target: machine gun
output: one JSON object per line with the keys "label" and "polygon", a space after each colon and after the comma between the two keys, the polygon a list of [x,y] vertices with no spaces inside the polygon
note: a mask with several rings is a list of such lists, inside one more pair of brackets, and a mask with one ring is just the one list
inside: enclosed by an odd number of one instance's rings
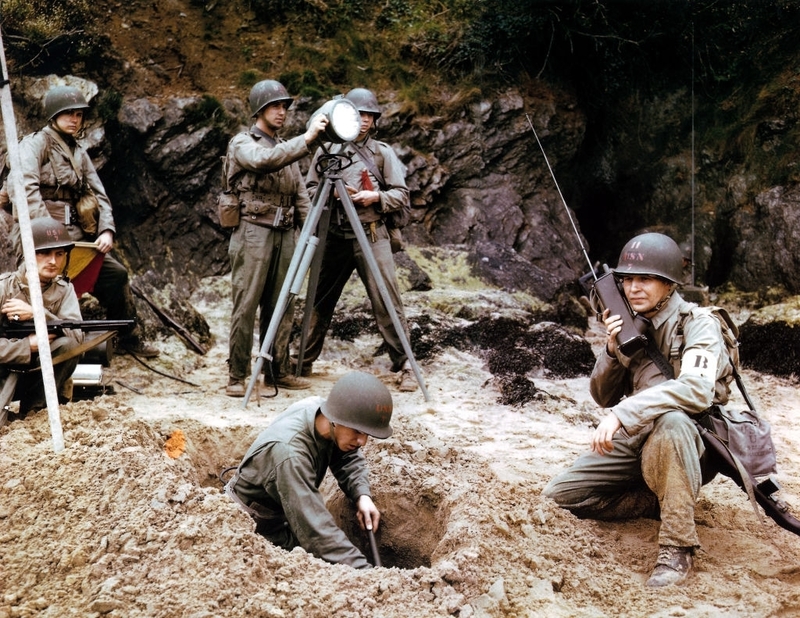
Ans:
{"label": "machine gun", "polygon": [[[84,321],[72,320],[54,320],[47,323],[48,334],[63,335],[64,330],[80,330],[86,332],[106,331],[119,330],[132,327],[135,320],[88,320]],[[0,323],[0,338],[13,339],[21,339],[35,333],[35,325],[33,320],[19,321],[11,321],[5,315]]]}

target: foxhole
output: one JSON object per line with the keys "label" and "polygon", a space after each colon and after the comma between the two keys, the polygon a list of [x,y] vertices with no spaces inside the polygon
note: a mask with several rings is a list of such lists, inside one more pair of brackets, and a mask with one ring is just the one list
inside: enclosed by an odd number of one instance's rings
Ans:
{"label": "foxhole", "polygon": [[[381,566],[388,568],[413,569],[421,566],[431,567],[432,558],[446,531],[449,517],[446,507],[433,505],[427,498],[418,495],[402,493],[395,490],[385,491],[373,486],[373,499],[381,513],[380,524],[375,536]],[[353,504],[339,492],[328,501],[327,505],[337,524],[343,530],[354,545],[360,549],[371,563],[375,563],[368,535],[358,524]]]}
{"label": "foxhole", "polygon": [[[406,488],[394,486],[387,490],[378,482],[372,486],[373,499],[381,514],[380,525],[374,536],[381,566],[388,568],[413,569],[421,566],[430,567],[435,552],[446,532],[449,516],[448,509],[431,496],[422,494],[412,487]],[[223,470],[237,466],[260,430],[252,427],[237,427],[221,429],[189,423],[185,430],[185,454],[196,474],[195,482],[204,487],[214,487],[222,491],[233,470],[222,475]],[[320,489],[334,520],[358,549],[374,564],[375,559],[368,534],[359,527],[354,505],[341,491],[329,472]]]}

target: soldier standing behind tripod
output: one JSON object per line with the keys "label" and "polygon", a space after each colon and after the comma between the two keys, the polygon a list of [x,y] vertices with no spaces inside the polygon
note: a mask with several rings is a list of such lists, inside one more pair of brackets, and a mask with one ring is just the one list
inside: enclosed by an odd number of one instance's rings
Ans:
{"label": "soldier standing behind tripod", "polygon": [[[370,137],[381,112],[374,93],[364,88],[356,88],[347,93],[346,98],[356,106],[361,116],[360,134],[355,141],[346,144],[337,152],[349,154],[354,162],[343,170],[341,175],[355,207],[397,314],[409,340],[404,311],[396,276],[389,235],[384,219],[387,213],[405,208],[409,199],[404,167],[390,146]],[[340,201],[336,198],[326,239],[302,369],[302,375],[311,375],[313,362],[319,357],[337,303],[348,280],[355,269],[365,287],[379,331],[386,344],[400,391],[415,391],[417,386],[400,338],[382,298],[377,284]],[[320,183],[316,162],[323,151],[319,148],[306,178],[309,192],[313,197]],[[328,152],[335,153],[336,149],[329,144]]]}
{"label": "soldier standing behind tripod", "polygon": [[[310,206],[310,202],[297,161],[310,153],[308,146],[325,128],[328,120],[320,114],[312,120],[306,133],[285,142],[276,135],[285,123],[287,111],[293,100],[282,84],[273,80],[263,80],[252,87],[249,98],[254,123],[250,129],[233,137],[228,145],[225,175],[229,192],[235,196],[238,222],[230,240],[229,252],[232,274],[232,294],[233,306],[229,343],[229,381],[225,392],[230,397],[243,397],[245,393],[244,381],[250,373],[256,310],[259,309],[259,334],[262,342],[267,331],[288,269],[295,249],[295,227],[301,227]],[[309,381],[293,376],[289,370],[289,343],[293,317],[293,303],[291,299],[279,324],[273,347],[272,370],[277,386],[296,390],[309,388]]]}

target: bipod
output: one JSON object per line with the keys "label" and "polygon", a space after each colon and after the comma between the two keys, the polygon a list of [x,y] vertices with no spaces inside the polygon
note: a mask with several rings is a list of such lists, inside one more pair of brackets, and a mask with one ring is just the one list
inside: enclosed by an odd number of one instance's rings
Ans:
{"label": "bipod", "polygon": [[[364,230],[358,217],[355,207],[339,172],[346,167],[341,164],[342,155],[328,155],[329,164],[322,172],[324,180],[316,194],[298,239],[297,244],[259,352],[241,407],[245,408],[254,389],[265,361],[274,359],[271,352],[280,322],[286,311],[291,297],[298,296],[319,246],[326,241],[331,212],[329,205],[334,193],[339,197],[371,273],[375,279],[379,291],[425,399],[429,402],[429,396],[418,365],[413,355],[410,343],[394,306]],[[309,285],[306,309],[301,336],[301,353],[304,346],[316,285],[315,280],[313,286]],[[302,366],[302,357],[298,362],[298,372]],[[317,263],[322,262],[320,253]],[[313,270],[318,276],[318,267]]]}

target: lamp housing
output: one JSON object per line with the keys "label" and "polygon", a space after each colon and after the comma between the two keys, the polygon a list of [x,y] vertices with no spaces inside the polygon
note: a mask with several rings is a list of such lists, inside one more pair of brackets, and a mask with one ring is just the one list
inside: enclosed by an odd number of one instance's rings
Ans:
{"label": "lamp housing", "polygon": [[329,121],[323,134],[325,142],[342,143],[355,140],[360,133],[361,119],[359,111],[352,102],[340,95],[328,101],[312,114],[307,124],[307,129],[315,117],[320,114],[324,115]]}

